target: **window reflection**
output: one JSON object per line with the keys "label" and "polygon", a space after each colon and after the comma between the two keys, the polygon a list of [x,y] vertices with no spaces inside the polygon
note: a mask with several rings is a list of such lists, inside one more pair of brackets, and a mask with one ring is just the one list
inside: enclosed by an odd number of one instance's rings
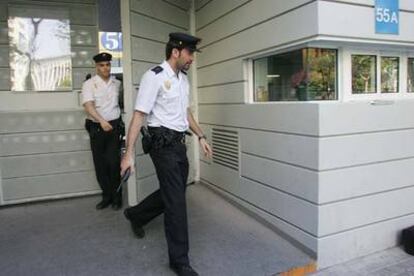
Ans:
{"label": "window reflection", "polygon": [[414,58],[408,58],[408,68],[407,87],[408,85],[407,89],[410,93],[414,92]]}
{"label": "window reflection", "polygon": [[397,57],[381,57],[381,92],[384,93],[394,93],[399,92],[399,58]]}
{"label": "window reflection", "polygon": [[376,56],[370,55],[352,55],[352,94],[359,94],[376,93]]}
{"label": "window reflection", "polygon": [[8,24],[10,47],[11,87],[12,91],[48,91],[71,90],[72,86],[71,51],[70,48],[70,23],[63,11],[55,11],[51,12],[52,18],[43,17],[36,8],[31,9],[27,7],[22,8],[10,8],[9,12],[10,16],[8,20]]}
{"label": "window reflection", "polygon": [[337,51],[333,49],[311,48],[302,49],[254,60],[255,101],[290,101],[329,100],[333,100],[337,98],[336,87],[337,86],[336,79],[337,71],[336,61]]}

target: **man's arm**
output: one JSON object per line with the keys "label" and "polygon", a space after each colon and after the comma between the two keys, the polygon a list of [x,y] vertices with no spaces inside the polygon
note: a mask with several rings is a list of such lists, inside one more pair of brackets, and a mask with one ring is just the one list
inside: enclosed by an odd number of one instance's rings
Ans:
{"label": "man's arm", "polygon": [[150,113],[155,103],[160,85],[156,78],[156,72],[150,70],[145,73],[142,78],[140,82],[140,88],[136,100],[134,113],[128,129],[126,154],[124,156],[121,162],[121,175],[124,175],[125,171],[129,168],[134,172],[134,160],[135,144],[144,121],[146,115]]}
{"label": "man's arm", "polygon": [[204,134],[201,128],[195,120],[191,111],[189,107],[187,110],[187,117],[189,124],[190,128],[198,137],[200,145],[206,157],[211,158],[212,156],[212,150],[209,144],[208,144]]}
{"label": "man's arm", "polygon": [[143,124],[146,114],[140,111],[135,110],[134,113],[128,129],[127,142],[126,140],[127,144],[126,152],[121,162],[121,175],[124,175],[125,171],[129,168],[131,168],[131,171],[134,171],[134,160],[135,144],[139,134],[141,127]]}
{"label": "man's arm", "polygon": [[112,130],[112,126],[97,112],[94,100],[94,95],[93,90],[94,92],[93,84],[91,80],[88,80],[83,83],[81,97],[82,95],[82,103],[86,112],[94,119],[98,122],[99,122],[101,126],[104,131],[110,131]]}
{"label": "man's arm", "polygon": [[96,111],[95,105],[93,101],[88,101],[83,104],[85,111],[91,116],[98,122],[99,122],[101,126],[104,131],[110,131],[113,129],[111,125]]}

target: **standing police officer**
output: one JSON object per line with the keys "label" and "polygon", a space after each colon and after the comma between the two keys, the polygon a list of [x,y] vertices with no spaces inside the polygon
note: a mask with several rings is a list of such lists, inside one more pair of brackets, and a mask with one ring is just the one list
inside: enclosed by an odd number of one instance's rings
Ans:
{"label": "standing police officer", "polygon": [[85,126],[89,133],[92,152],[96,175],[99,184],[102,190],[102,201],[96,205],[96,209],[102,209],[108,207],[111,203],[113,209],[118,211],[122,206],[122,197],[120,192],[117,193],[116,190],[120,182],[120,173],[119,169],[120,163],[120,129],[121,125],[120,112],[118,101],[121,82],[110,75],[112,56],[108,53],[100,53],[93,57],[96,64],[96,75],[88,80],[84,82],[82,89],[82,103],[88,115],[88,119],[86,119]]}
{"label": "standing police officer", "polygon": [[160,189],[150,195],[138,205],[123,211],[126,217],[131,223],[133,231],[138,238],[144,237],[145,233],[142,227],[158,215],[164,213],[164,223],[169,255],[170,268],[179,275],[198,275],[190,265],[188,255],[189,248],[185,192],[187,181],[189,164],[186,154],[185,133],[189,127],[199,138],[200,145],[205,155],[211,157],[212,151],[201,129],[194,119],[189,107],[189,84],[186,73],[194,59],[193,52],[198,51],[196,46],[201,39],[182,33],[171,33],[166,48],[166,61],[146,72],[142,78],[138,95],[136,100],[135,109],[129,128],[127,140],[127,151],[121,163],[121,175],[129,168],[134,169],[134,146],[145,117],[147,116],[148,129],[151,136],[152,144],[149,152],[155,167],[159,183]]}

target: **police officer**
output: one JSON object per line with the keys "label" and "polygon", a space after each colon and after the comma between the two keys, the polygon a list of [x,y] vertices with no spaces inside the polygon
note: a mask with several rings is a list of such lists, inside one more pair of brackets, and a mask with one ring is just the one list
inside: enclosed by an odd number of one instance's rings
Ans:
{"label": "police officer", "polygon": [[129,168],[134,169],[134,146],[145,117],[147,118],[148,129],[152,137],[152,147],[149,153],[155,166],[160,188],[136,206],[125,210],[124,214],[130,222],[135,235],[139,238],[144,237],[145,233],[142,227],[160,214],[164,213],[164,223],[169,255],[170,268],[179,275],[198,275],[190,265],[188,255],[189,247],[185,192],[189,166],[186,154],[185,133],[189,127],[198,137],[201,148],[206,156],[211,156],[212,151],[201,129],[194,119],[189,107],[189,91],[190,87],[186,73],[194,59],[193,52],[198,51],[196,46],[201,39],[182,33],[171,33],[166,48],[166,60],[161,64],[147,71],[142,78],[135,106],[135,111],[129,127],[127,142],[127,151],[121,163],[121,175]]}
{"label": "police officer", "polygon": [[115,192],[120,182],[120,173],[119,169],[120,163],[120,125],[121,127],[120,110],[118,100],[121,82],[110,75],[112,55],[108,53],[100,53],[93,57],[96,64],[96,75],[83,83],[82,92],[82,103],[88,116],[85,123],[85,127],[89,131],[91,147],[97,180],[102,190],[102,201],[96,205],[96,209],[102,209],[107,207],[112,204],[112,209],[117,210],[122,207],[122,199],[121,192]]}

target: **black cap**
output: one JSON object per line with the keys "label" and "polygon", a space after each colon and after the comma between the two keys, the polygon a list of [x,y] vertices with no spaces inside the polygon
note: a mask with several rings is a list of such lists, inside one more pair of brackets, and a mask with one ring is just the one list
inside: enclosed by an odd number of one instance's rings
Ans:
{"label": "black cap", "polygon": [[169,36],[169,43],[178,48],[186,48],[193,52],[195,51],[199,52],[201,51],[197,49],[197,45],[201,40],[201,39],[185,33],[181,33],[178,32],[174,33],[170,33]]}
{"label": "black cap", "polygon": [[111,61],[112,57],[112,55],[108,53],[104,52],[100,53],[94,56],[93,59],[95,62],[96,63],[106,61]]}

